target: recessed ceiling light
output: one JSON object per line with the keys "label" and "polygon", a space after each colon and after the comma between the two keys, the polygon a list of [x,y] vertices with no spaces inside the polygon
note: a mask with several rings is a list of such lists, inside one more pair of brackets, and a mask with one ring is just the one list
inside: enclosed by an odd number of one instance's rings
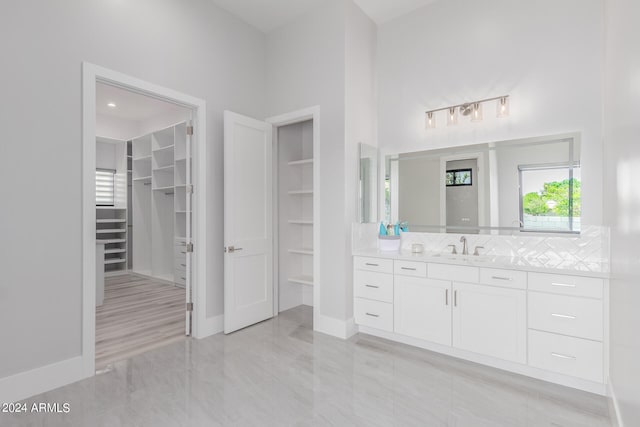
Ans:
{"label": "recessed ceiling light", "polygon": [[116,104],[112,102],[110,102],[106,105],[111,108],[116,108]]}

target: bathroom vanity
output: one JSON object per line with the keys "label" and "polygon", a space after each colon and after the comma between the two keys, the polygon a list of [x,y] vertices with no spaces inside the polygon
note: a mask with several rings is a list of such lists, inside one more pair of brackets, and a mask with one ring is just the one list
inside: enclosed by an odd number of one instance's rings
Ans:
{"label": "bathroom vanity", "polygon": [[402,251],[396,253],[380,252],[374,248],[354,251],[354,317],[360,332],[373,335],[587,391],[603,394],[607,359],[607,320],[606,303],[608,292],[607,274],[588,271],[539,267],[520,258],[495,256],[451,255],[444,252],[421,254]]}

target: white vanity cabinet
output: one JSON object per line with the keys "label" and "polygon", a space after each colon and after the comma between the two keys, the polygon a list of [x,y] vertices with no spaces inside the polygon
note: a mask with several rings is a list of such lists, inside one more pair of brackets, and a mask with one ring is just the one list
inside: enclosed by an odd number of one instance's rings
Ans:
{"label": "white vanity cabinet", "polygon": [[444,345],[450,346],[452,342],[451,329],[451,282],[447,281],[398,275],[394,276],[394,329],[396,333]]}
{"label": "white vanity cabinet", "polygon": [[497,358],[526,364],[527,351],[526,347],[527,335],[526,312],[526,291],[506,288],[465,283],[453,282],[453,343],[454,347]]}
{"label": "white vanity cabinet", "polygon": [[527,271],[520,268],[496,268],[491,264],[480,266],[439,263],[435,257],[418,261],[409,256],[372,257],[354,256],[354,318],[361,331],[500,368],[597,393],[604,393],[606,353],[606,312],[604,308],[606,281],[601,278]]}

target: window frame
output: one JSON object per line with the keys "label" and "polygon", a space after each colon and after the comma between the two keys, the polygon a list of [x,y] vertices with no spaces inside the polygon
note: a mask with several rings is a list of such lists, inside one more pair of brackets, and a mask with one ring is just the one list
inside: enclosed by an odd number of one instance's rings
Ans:
{"label": "window frame", "polygon": [[[453,169],[445,170],[445,186],[447,187],[451,187],[472,186],[473,184],[473,168],[461,168],[459,169]],[[469,183],[456,184],[455,181],[456,174],[460,172],[468,172],[469,174]],[[446,184],[446,175],[450,173],[454,174],[453,184]]]}
{"label": "window frame", "polygon": [[[575,230],[574,219],[575,219],[573,207],[573,189],[574,169],[581,167],[579,162],[561,162],[559,163],[538,164],[518,165],[518,171],[519,211],[519,227],[521,232],[534,233],[578,234],[580,234],[581,230]],[[550,170],[551,169],[568,169],[569,189],[568,212],[569,226],[569,230],[537,229],[527,229],[524,225],[524,215],[523,172],[530,171]]]}

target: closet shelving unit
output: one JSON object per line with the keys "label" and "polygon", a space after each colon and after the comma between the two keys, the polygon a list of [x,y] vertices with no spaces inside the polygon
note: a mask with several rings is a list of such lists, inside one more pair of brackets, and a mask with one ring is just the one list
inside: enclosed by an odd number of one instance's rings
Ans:
{"label": "closet shelving unit", "polygon": [[[108,168],[114,170],[113,206],[96,206],[96,241],[105,244],[104,259],[104,270],[106,276],[121,274],[126,272],[127,268],[128,219],[127,214],[127,204],[128,190],[127,186],[129,165],[126,141],[117,140],[103,137],[96,137],[96,145],[109,146],[110,156]],[[101,158],[101,162],[106,160]]]}
{"label": "closet shelving unit", "polygon": [[279,169],[278,173],[279,209],[280,223],[278,240],[279,244],[279,268],[281,299],[287,309],[288,303],[295,304],[296,300],[312,306],[313,266],[313,229],[314,225],[313,210],[313,154],[312,123],[308,121],[279,129],[278,144]]}
{"label": "closet shelving unit", "polygon": [[133,152],[133,271],[140,274],[158,278],[180,285],[185,285],[186,253],[186,215],[192,214],[186,210],[186,123],[183,122],[132,140]]}

